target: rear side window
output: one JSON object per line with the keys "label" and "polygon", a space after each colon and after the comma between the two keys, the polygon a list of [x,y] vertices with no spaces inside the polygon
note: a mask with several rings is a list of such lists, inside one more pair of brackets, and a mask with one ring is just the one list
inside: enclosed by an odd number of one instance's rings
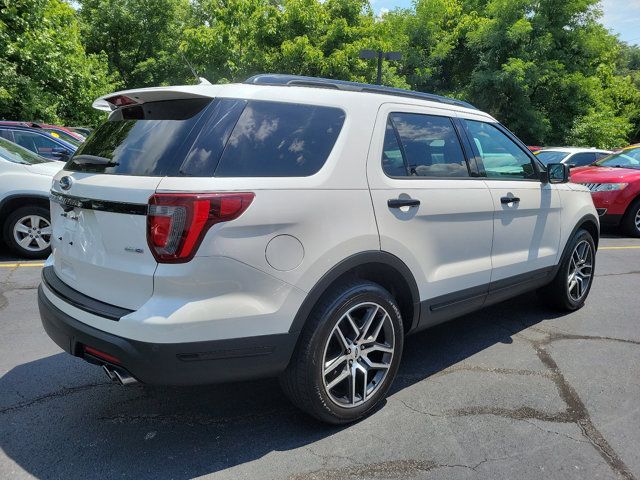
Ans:
{"label": "rear side window", "polygon": [[391,113],[388,119],[385,137],[383,155],[383,170],[388,176],[395,177],[470,177],[469,172],[462,148],[452,122],[449,118],[430,115],[407,113]]}
{"label": "rear side window", "polygon": [[256,101],[248,103],[241,115],[228,141],[214,175],[224,177],[299,177],[312,175],[320,170],[330,153],[341,130],[345,117],[344,112],[337,108],[295,104]]}
{"label": "rear side window", "polygon": [[155,102],[119,110],[82,145],[67,165],[66,169],[96,173],[153,176],[195,176],[248,177],[307,176],[315,173],[323,166],[333,147],[344,122],[344,112],[336,108],[262,101],[250,101],[239,99],[191,99]]}

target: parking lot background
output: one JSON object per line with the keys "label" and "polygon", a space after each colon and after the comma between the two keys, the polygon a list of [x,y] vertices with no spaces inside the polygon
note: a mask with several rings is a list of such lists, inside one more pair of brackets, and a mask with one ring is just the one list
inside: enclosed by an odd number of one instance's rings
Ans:
{"label": "parking lot background", "polygon": [[43,332],[37,311],[36,292],[41,264],[0,256],[0,478],[193,478],[204,476],[223,479],[476,478],[640,478],[640,241],[608,234],[601,240],[593,289],[584,309],[563,316],[546,308],[534,292],[409,337],[399,374],[386,401],[373,415],[351,426],[337,427],[324,426],[297,411],[282,395],[275,380],[189,388],[123,387],[110,383],[100,369],[62,352]]}

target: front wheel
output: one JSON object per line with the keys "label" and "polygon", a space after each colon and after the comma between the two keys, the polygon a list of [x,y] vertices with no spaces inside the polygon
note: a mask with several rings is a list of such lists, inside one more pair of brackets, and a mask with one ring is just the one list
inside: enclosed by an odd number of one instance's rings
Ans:
{"label": "front wheel", "polygon": [[625,233],[630,236],[635,237],[640,237],[640,198],[632,203],[629,207],[623,219],[622,224],[622,228]]}
{"label": "front wheel", "polygon": [[49,210],[39,206],[26,206],[17,209],[8,216],[4,225],[3,232],[4,240],[7,245],[14,253],[23,258],[35,259],[46,258],[51,252],[50,246],[52,231]]}
{"label": "front wheel", "polygon": [[384,398],[397,372],[402,352],[404,336],[401,315],[395,300],[385,289],[374,283],[361,280],[354,280],[336,287],[315,307],[304,328],[291,361],[281,378],[282,389],[297,407],[322,421],[334,424],[348,423],[366,415]]}
{"label": "front wheel", "polygon": [[591,289],[595,270],[595,241],[588,231],[579,229],[569,242],[566,251],[554,280],[540,291],[543,298],[555,308],[565,311],[573,311],[582,307]]}

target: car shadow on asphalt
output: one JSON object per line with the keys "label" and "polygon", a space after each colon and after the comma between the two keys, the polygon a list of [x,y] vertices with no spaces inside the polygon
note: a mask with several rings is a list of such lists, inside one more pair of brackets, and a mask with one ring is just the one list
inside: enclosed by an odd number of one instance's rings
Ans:
{"label": "car shadow on asphalt", "polygon": [[[61,353],[15,367],[0,378],[0,446],[6,455],[23,469],[38,478],[95,478],[99,471],[100,478],[166,478],[187,479],[220,471],[258,459],[275,452],[310,447],[317,441],[346,429],[354,433],[361,429],[357,426],[328,426],[311,419],[294,408],[282,394],[275,380],[267,380],[200,387],[167,388],[138,386],[123,387],[107,382],[100,369],[68,355]],[[511,344],[513,335],[544,320],[556,318],[558,314],[542,306],[535,294],[531,293],[411,336],[407,340],[398,378],[390,390],[390,396],[496,344]]]}

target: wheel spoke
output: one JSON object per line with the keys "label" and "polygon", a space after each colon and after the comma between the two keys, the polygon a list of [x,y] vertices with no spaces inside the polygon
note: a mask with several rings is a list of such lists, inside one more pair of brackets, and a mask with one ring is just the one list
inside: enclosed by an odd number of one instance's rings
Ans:
{"label": "wheel spoke", "polygon": [[350,400],[352,404],[356,404],[356,371],[355,367],[351,367],[351,376],[349,380],[350,384]]}
{"label": "wheel spoke", "polygon": [[363,326],[361,330],[361,333],[358,340],[362,340],[366,338],[369,329],[373,321],[379,310],[379,306],[375,305],[374,307],[370,309],[368,313]]}
{"label": "wheel spoke", "polygon": [[365,362],[370,368],[375,369],[388,369],[390,365],[386,364],[387,363],[374,362],[366,356],[361,357],[363,358]]}
{"label": "wheel spoke", "polygon": [[51,235],[52,233],[52,227],[50,226],[46,226],[40,230],[40,235]]}
{"label": "wheel spoke", "polygon": [[347,355],[341,355],[336,358],[330,361],[325,363],[324,374],[325,376],[333,371],[339,366],[345,362],[347,361],[348,357]]}
{"label": "wheel spoke", "polygon": [[37,244],[40,249],[44,249],[48,247],[48,242],[47,242],[42,238],[38,236],[38,237],[35,238]]}
{"label": "wheel spoke", "polygon": [[369,354],[374,351],[377,351],[385,353],[393,353],[394,349],[386,345],[385,345],[378,343],[374,343],[370,346],[367,346],[367,352],[365,353]]}
{"label": "wheel spoke", "polygon": [[23,238],[18,242],[20,246],[21,246],[24,248],[30,247],[29,246],[33,240],[33,238],[29,236],[26,236]]}
{"label": "wheel spoke", "polygon": [[41,217],[34,215],[33,215],[29,217],[30,219],[31,227],[36,229],[39,228],[41,219]]}
{"label": "wheel spoke", "polygon": [[15,228],[15,231],[18,232],[28,234],[29,232],[29,227],[28,227],[22,223],[17,223],[14,228]]}
{"label": "wheel spoke", "polygon": [[360,334],[360,329],[358,328],[350,314],[351,313],[347,313],[345,316],[348,322],[354,331],[355,331],[356,337]]}
{"label": "wheel spoke", "polygon": [[344,349],[346,349],[349,347],[349,343],[343,334],[340,328],[339,323],[335,328],[334,332],[335,332]]}
{"label": "wheel spoke", "polygon": [[368,379],[368,370],[358,363],[356,366],[358,370],[360,370],[363,376],[363,384],[362,393],[361,397],[362,401],[365,401],[367,397]]}
{"label": "wheel spoke", "polygon": [[345,369],[342,373],[333,380],[326,386],[327,390],[330,390],[340,383],[346,379],[351,376],[350,371],[349,369]]}

